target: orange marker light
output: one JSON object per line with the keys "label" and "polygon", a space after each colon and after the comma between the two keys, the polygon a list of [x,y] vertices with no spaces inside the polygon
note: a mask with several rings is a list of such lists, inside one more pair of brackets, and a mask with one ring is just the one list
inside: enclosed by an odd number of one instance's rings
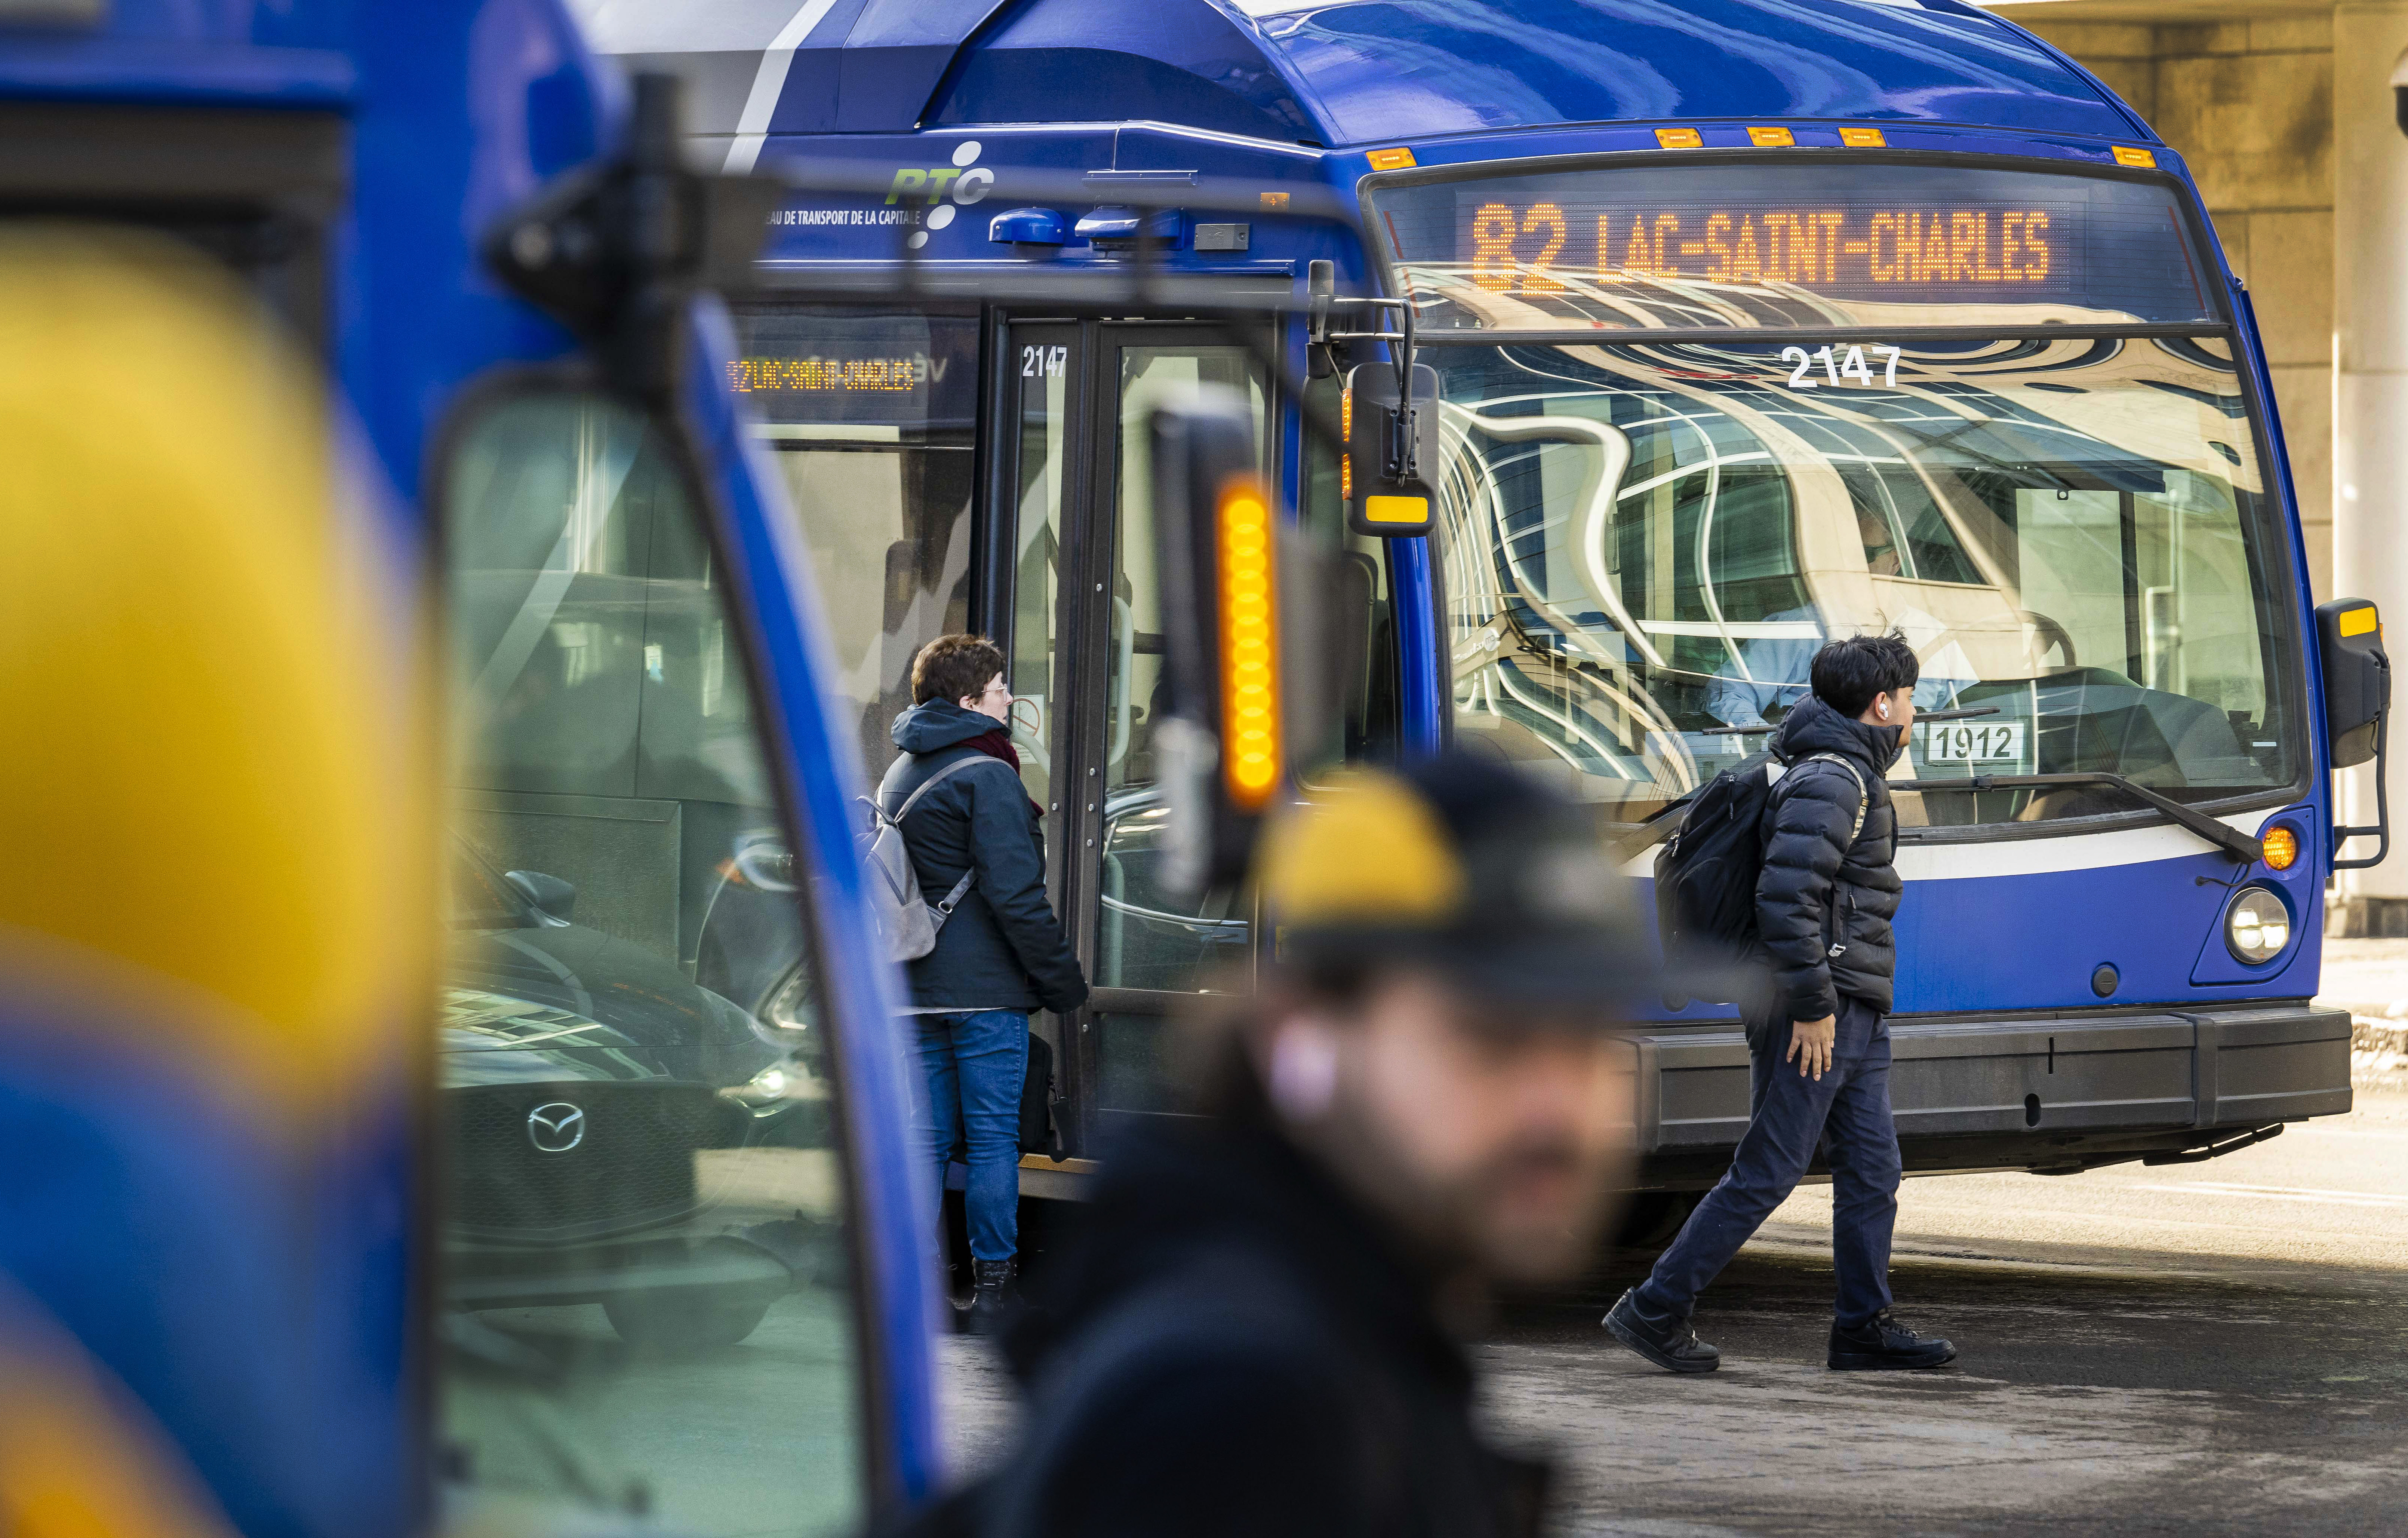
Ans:
{"label": "orange marker light", "polygon": [[1220,603],[1219,628],[1222,697],[1223,769],[1226,790],[1240,811],[1260,811],[1277,788],[1283,773],[1277,654],[1275,533],[1268,497],[1254,476],[1235,476],[1224,485],[1217,509]]}
{"label": "orange marker light", "polygon": [[1885,139],[1883,131],[1874,128],[1859,127],[1842,127],[1838,130],[1842,146],[1864,148],[1877,148],[1885,147]]}
{"label": "orange marker light", "polygon": [[1747,130],[1751,143],[1757,147],[1791,147],[1795,142],[1792,132],[1784,127],[1751,127]]}
{"label": "orange marker light", "polygon": [[2261,837],[2264,862],[2270,869],[2277,871],[2287,870],[2296,863],[2300,853],[2299,836],[2290,826],[2279,825],[2266,830]]}
{"label": "orange marker light", "polygon": [[1417,164],[1412,152],[1409,148],[1396,147],[1370,151],[1367,157],[1373,170],[1389,170],[1412,167]]}
{"label": "orange marker light", "polygon": [[1698,130],[1686,128],[1655,130],[1660,147],[1667,149],[1690,149],[1702,147],[1702,138]]}
{"label": "orange marker light", "polygon": [[2120,165],[2141,168],[2154,168],[2156,165],[2154,154],[2150,150],[2115,146],[2113,150],[2114,160]]}

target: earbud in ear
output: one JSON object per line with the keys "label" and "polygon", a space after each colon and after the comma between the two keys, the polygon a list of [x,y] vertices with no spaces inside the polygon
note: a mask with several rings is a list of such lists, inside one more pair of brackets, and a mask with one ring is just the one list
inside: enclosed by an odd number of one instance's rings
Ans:
{"label": "earbud in ear", "polygon": [[1281,1028],[1271,1040],[1266,1086],[1272,1103],[1292,1121],[1312,1122],[1326,1111],[1334,1096],[1338,1075],[1339,1042],[1332,1028],[1325,1025],[1297,1021]]}

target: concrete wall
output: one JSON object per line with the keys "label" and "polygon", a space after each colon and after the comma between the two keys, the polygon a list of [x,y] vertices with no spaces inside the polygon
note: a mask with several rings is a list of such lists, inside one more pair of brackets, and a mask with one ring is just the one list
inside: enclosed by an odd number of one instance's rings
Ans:
{"label": "concrete wall", "polygon": [[[2072,20],[2047,4],[2001,10],[2083,63],[2139,110],[2191,166],[2233,268],[2248,287],[2267,352],[2300,506],[2312,585],[2318,600],[2333,597],[2334,165],[2332,20],[2329,10],[2189,22]],[[2159,12],[2180,14],[2182,6],[2168,3]]]}

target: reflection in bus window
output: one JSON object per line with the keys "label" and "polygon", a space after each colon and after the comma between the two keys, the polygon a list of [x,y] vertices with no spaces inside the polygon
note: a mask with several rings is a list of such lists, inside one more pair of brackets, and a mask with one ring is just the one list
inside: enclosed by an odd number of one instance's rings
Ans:
{"label": "reflection in bus window", "polygon": [[762,419],[753,428],[774,451],[797,510],[835,654],[837,681],[873,783],[896,755],[888,728],[910,704],[909,669],[918,650],[936,636],[968,628],[978,336],[975,317],[784,306],[738,314],[742,356],[732,366],[731,383]]}
{"label": "reflection in bus window", "polygon": [[1039,333],[1024,328],[1014,332],[1019,419],[1018,474],[1010,683],[1014,695],[1010,730],[1030,798],[1041,808],[1054,809],[1051,789],[1055,730],[1065,695],[1057,672],[1063,662],[1058,644],[1060,560],[1065,512],[1065,486],[1070,472],[1068,444],[1070,391],[1078,374],[1075,341],[1019,340],[1025,335],[1072,337],[1068,329]]}
{"label": "reflection in bus window", "polygon": [[452,899],[440,1053],[446,1151],[443,1218],[440,1466],[462,1521],[652,1523],[694,1534],[818,1533],[850,1525],[858,1512],[855,1361],[847,1300],[844,1190],[805,936],[727,596],[675,461],[648,424],[615,404],[555,395],[492,407],[462,438],[447,476],[448,660],[455,760],[454,831],[444,853]]}
{"label": "reflection in bus window", "polygon": [[[1442,532],[1459,733],[1556,773],[1612,821],[1641,820],[1762,742],[1757,733],[1806,693],[1808,661],[1828,637],[1897,628],[1922,657],[1921,705],[1995,709],[1986,734],[1919,729],[1897,778],[2110,770],[2194,803],[2277,789],[2296,780],[2300,752],[2283,690],[2282,628],[2263,597],[2274,586],[2267,495],[2234,365],[2219,338],[1963,342],[1905,350],[1896,386],[1793,390],[1777,347],[1753,343],[1452,346],[1429,350],[1442,378],[1448,459]],[[1909,796],[1899,811],[1908,825],[2038,820],[2131,809],[2112,790],[2081,787]]]}
{"label": "reflection in bus window", "polygon": [[[1235,391],[1251,408],[1259,442],[1265,428],[1265,394],[1257,371],[1241,347],[1188,345],[1121,348],[1114,567],[1111,587],[1103,755],[1107,825],[1101,873],[1101,910],[1094,981],[1096,986],[1191,991],[1223,966],[1244,958],[1250,928],[1239,899],[1225,894],[1205,901],[1174,900],[1161,888],[1162,805],[1154,741],[1168,702],[1149,447],[1151,413],[1162,406],[1194,398],[1201,387]],[[1111,1056],[1112,1040],[1107,1035],[1103,1055]]]}

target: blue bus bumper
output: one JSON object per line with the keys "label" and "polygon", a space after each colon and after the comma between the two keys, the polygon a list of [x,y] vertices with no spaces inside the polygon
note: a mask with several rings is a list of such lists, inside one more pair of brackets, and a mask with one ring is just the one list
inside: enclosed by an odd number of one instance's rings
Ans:
{"label": "blue bus bumper", "polygon": [[[1907,1170],[2015,1169],[2068,1171],[2108,1163],[2201,1150],[2278,1123],[2350,1110],[2350,1015],[2297,999],[2212,1009],[2137,1008],[1891,1016],[1892,1095]],[[1747,1122],[1749,1071],[1745,1042],[1735,1021],[1660,1028],[1638,1039],[1640,1185],[1656,1189],[1697,1188],[1717,1180]]]}

